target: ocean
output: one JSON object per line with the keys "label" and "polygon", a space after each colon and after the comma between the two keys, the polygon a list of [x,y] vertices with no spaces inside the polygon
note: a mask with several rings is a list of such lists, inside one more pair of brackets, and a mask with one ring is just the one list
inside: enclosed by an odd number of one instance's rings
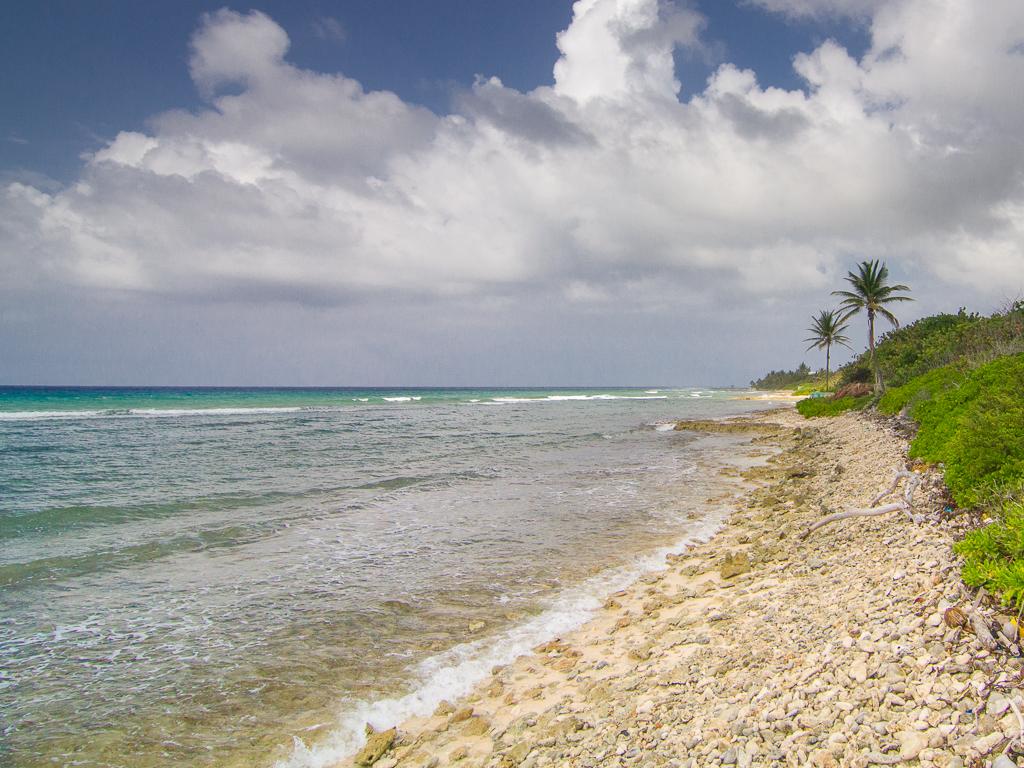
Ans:
{"label": "ocean", "polygon": [[716,473],[759,453],[743,436],[672,432],[674,419],[723,417],[763,408],[770,402],[738,399],[735,391],[684,389],[398,389],[0,388],[0,764],[12,766],[260,766],[294,768],[326,766],[358,746],[365,721],[384,727],[467,691],[493,667],[588,619],[604,595],[661,563],[667,548],[706,538],[720,525],[727,505],[705,501],[739,491],[735,473]]}

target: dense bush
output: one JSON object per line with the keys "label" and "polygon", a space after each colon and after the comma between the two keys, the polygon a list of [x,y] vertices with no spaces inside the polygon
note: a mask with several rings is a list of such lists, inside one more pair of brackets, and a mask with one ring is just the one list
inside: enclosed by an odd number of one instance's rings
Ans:
{"label": "dense bush", "polygon": [[890,331],[881,337],[877,354],[878,360],[884,379],[889,386],[900,386],[916,376],[948,363],[957,358],[958,338],[963,328],[971,325],[979,319],[977,315],[969,315],[962,309],[958,315],[942,314],[921,319],[904,327]]}
{"label": "dense bush", "polygon": [[837,399],[827,398],[807,398],[797,402],[796,407],[799,413],[808,418],[836,416],[846,411],[863,408],[871,399],[870,395],[857,398],[847,397]]}
{"label": "dense bush", "polygon": [[1004,602],[1013,605],[1019,610],[1024,610],[1024,502],[1009,502],[1001,509],[1001,520],[969,533],[965,538],[954,546],[955,551],[965,558],[961,576],[965,583],[973,587],[983,587],[1001,596]]}
{"label": "dense bush", "polygon": [[873,380],[873,374],[868,363],[859,359],[848,364],[837,372],[840,386],[856,383],[871,383]]}
{"label": "dense bush", "polygon": [[1002,495],[1019,493],[1024,482],[1024,402],[1019,385],[1015,395],[1007,388],[993,392],[984,392],[964,413],[959,427],[946,448],[946,482],[958,504],[978,504]]}
{"label": "dense bush", "polygon": [[912,417],[919,423],[919,431],[911,445],[910,456],[945,464],[945,479],[955,501],[962,506],[976,505],[1001,493],[1014,492],[1024,483],[1024,354],[1000,358],[970,371],[964,371],[956,366],[948,366],[920,376],[886,395],[879,404],[887,412],[898,411],[909,404]]}
{"label": "dense bush", "polygon": [[914,410],[917,405],[938,395],[948,389],[960,384],[967,374],[967,368],[961,363],[956,363],[932,370],[913,379],[901,386],[890,388],[880,399],[877,406],[880,412],[891,415],[897,414],[906,409],[909,416],[915,416]]}
{"label": "dense bush", "polygon": [[[986,317],[962,309],[956,314],[941,314],[925,318],[886,333],[880,338],[876,353],[879,366],[886,384],[891,387],[899,387],[912,379],[933,369],[958,361],[966,367],[974,367],[1002,356],[1024,353],[1024,302],[1017,302],[1005,310]],[[839,371],[840,383],[870,380],[870,370],[866,352]]]}

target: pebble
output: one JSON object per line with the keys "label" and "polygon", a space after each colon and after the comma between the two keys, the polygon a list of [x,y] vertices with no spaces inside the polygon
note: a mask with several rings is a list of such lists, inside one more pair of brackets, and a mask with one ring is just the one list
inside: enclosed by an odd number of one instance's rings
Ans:
{"label": "pebble", "polygon": [[929,746],[929,741],[927,736],[920,732],[914,731],[907,731],[899,734],[900,750],[899,749],[900,758],[904,760],[911,760],[916,758],[923,750]]}
{"label": "pebble", "polygon": [[998,691],[995,691],[989,696],[986,707],[986,712],[995,717],[999,717],[1009,709],[1010,705],[1009,699]]}
{"label": "pebble", "polygon": [[973,748],[980,754],[985,755],[992,751],[1003,739],[1002,732],[995,732],[982,737],[974,741]]}

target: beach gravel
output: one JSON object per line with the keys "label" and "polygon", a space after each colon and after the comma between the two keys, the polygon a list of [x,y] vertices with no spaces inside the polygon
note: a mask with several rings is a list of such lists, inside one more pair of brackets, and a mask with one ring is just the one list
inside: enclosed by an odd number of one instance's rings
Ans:
{"label": "beach gravel", "polygon": [[1004,768],[1017,765],[1024,731],[1021,659],[1010,652],[985,649],[950,609],[970,610],[972,598],[961,583],[951,545],[969,523],[944,513],[947,502],[939,474],[924,467],[914,506],[922,524],[900,514],[845,520],[798,539],[810,523],[829,513],[866,505],[907,462],[905,437],[887,423],[857,414],[807,421],[789,409],[730,422],[729,430],[751,429],[760,441],[781,449],[767,465],[747,472],[750,488],[721,532],[710,541],[668,558],[668,569],[643,576],[632,587],[609,596],[602,611],[586,625],[497,670],[463,701],[439,707],[434,716],[406,720],[381,754],[401,768],[453,764],[483,768],[541,768],[545,766],[634,766],[638,768],[696,768],[700,766],[846,766],[897,765]]}

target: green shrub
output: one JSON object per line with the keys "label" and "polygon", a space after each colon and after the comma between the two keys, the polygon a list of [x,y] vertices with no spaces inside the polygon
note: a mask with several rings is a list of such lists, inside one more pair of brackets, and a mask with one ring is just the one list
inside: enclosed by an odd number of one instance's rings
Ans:
{"label": "green shrub", "polygon": [[1015,395],[1004,390],[985,393],[968,409],[945,451],[947,455],[945,478],[948,487],[959,504],[978,504],[1001,494],[1017,492],[1024,482],[1024,402],[1021,391]]}
{"label": "green shrub", "polygon": [[888,389],[879,401],[877,407],[880,412],[891,415],[897,414],[906,408],[910,415],[914,416],[916,406],[961,383],[968,373],[963,363],[955,363],[950,365],[935,369],[912,379],[904,385]]}
{"label": "green shrub", "polygon": [[1008,502],[1003,506],[1000,520],[970,533],[954,546],[954,550],[964,558],[962,577],[965,583],[973,587],[983,587],[992,592],[1000,595],[1004,603],[1015,606],[1019,610],[1024,609],[1024,502]]}
{"label": "green shrub", "polygon": [[827,398],[807,398],[797,402],[796,407],[799,413],[808,418],[837,416],[844,412],[855,409],[860,410],[871,400],[871,394],[859,398],[847,397],[837,399]]}
{"label": "green shrub", "polygon": [[[976,367],[999,357],[1024,353],[1024,302],[1017,302],[1005,310],[986,317],[962,309],[956,314],[943,314],[927,317],[884,334],[879,340],[876,357],[884,380],[889,387],[900,387],[916,377],[959,360],[967,368]],[[841,384],[871,380],[867,351],[838,371]]]}
{"label": "green shrub", "polygon": [[912,406],[912,414],[920,426],[910,450],[910,456],[945,464],[945,480],[955,501],[962,506],[973,506],[1001,492],[1014,490],[1024,484],[1024,354],[997,359],[966,374],[957,382],[953,374],[936,372],[935,380],[944,380],[947,384],[930,398],[921,400]]}
{"label": "green shrub", "polygon": [[839,386],[855,383],[873,383],[873,373],[868,363],[858,359],[842,368],[836,373],[839,380]]}
{"label": "green shrub", "polygon": [[930,370],[944,365],[958,358],[957,349],[960,335],[965,328],[979,321],[980,317],[961,309],[957,315],[943,314],[927,317],[883,335],[878,345],[877,358],[884,378],[889,386],[899,386]]}

